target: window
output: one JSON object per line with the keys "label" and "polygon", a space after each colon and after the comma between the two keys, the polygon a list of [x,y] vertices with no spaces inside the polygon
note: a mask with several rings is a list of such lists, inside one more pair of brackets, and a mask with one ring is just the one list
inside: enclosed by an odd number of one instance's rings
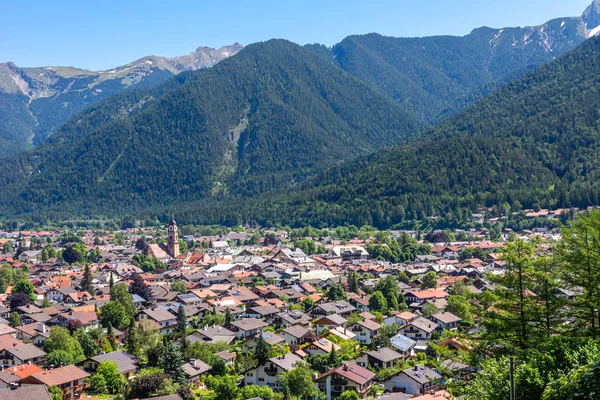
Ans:
{"label": "window", "polygon": [[252,372],[248,372],[246,375],[246,376],[251,377],[253,376],[253,373]]}
{"label": "window", "polygon": [[264,378],[258,378],[259,383],[260,382],[264,382]]}

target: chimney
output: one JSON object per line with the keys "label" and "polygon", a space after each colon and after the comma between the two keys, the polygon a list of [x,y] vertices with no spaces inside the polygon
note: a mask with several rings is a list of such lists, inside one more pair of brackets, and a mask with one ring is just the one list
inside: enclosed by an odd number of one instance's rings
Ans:
{"label": "chimney", "polygon": [[414,367],[414,371],[418,371],[419,368],[418,365],[415,365]]}

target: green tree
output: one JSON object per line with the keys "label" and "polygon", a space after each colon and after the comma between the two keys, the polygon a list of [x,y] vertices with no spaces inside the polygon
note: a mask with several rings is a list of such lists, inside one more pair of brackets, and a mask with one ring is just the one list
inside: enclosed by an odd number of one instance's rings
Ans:
{"label": "green tree", "polygon": [[35,302],[36,298],[33,285],[27,280],[23,279],[15,283],[12,292],[14,294],[18,293],[22,293],[28,296],[28,297],[31,302]]}
{"label": "green tree", "polygon": [[506,262],[506,274],[492,278],[498,286],[496,293],[498,298],[490,312],[485,313],[483,320],[488,335],[491,339],[504,340],[508,343],[524,348],[532,344],[535,340],[536,333],[540,332],[539,304],[533,291],[537,286],[534,259],[535,249],[534,244],[519,240],[512,243],[508,243],[503,252],[503,257]]}
{"label": "green tree", "polygon": [[187,292],[187,288],[184,282],[180,281],[174,281],[171,286],[171,290],[181,293],[185,293]]}
{"label": "green tree", "polygon": [[264,386],[248,385],[240,389],[239,399],[248,399],[259,398],[263,400],[275,400],[275,394],[271,388]]}
{"label": "green tree", "polygon": [[463,322],[473,324],[474,320],[472,307],[469,300],[462,296],[454,295],[448,296],[448,305],[445,310],[461,318]]}
{"label": "green tree", "polygon": [[98,367],[96,373],[102,376],[106,383],[106,387],[109,393],[114,394],[122,393],[127,384],[126,378],[120,373],[116,361],[101,361]]}
{"label": "green tree", "polygon": [[237,376],[227,375],[225,376],[216,376],[210,377],[206,379],[206,385],[212,392],[212,394],[208,396],[210,400],[238,400],[240,390],[238,387]]}
{"label": "green tree", "polygon": [[360,398],[358,394],[355,390],[349,390],[342,392],[339,398],[341,400],[359,400]]}
{"label": "green tree", "polygon": [[303,298],[300,304],[302,311],[307,312],[311,310],[314,307],[315,303],[313,299],[311,297],[307,296]]}
{"label": "green tree", "polygon": [[55,325],[51,330],[49,336],[44,345],[44,350],[48,353],[61,350],[68,354],[74,362],[72,363],[77,363],[86,359],[85,355],[81,346],[77,340],[69,334],[69,330]]}
{"label": "green tree", "polygon": [[356,272],[352,271],[348,273],[348,284],[349,292],[356,293],[354,294],[359,294],[360,291],[359,286],[359,282],[358,275]]}
{"label": "green tree", "polygon": [[180,336],[181,337],[185,337],[187,328],[187,318],[185,312],[185,310],[183,304],[180,304],[178,309],[177,318],[177,322],[176,331]]}
{"label": "green tree", "polygon": [[52,400],[63,400],[63,391],[58,387],[53,385],[48,387],[48,391],[50,394]]}
{"label": "green tree", "polygon": [[161,359],[161,368],[166,371],[170,374],[174,382],[181,384],[185,384],[185,375],[184,371],[182,367],[184,362],[183,357],[181,351],[179,347],[175,342],[172,342],[167,345],[167,347]]}
{"label": "green tree", "polygon": [[85,291],[91,294],[93,294],[93,289],[92,282],[93,278],[91,272],[90,266],[86,265],[84,269],[84,274],[80,284],[81,290]]}
{"label": "green tree", "polygon": [[388,308],[388,304],[386,299],[382,292],[376,290],[371,296],[369,300],[369,310],[372,312],[376,312],[387,313]]}
{"label": "green tree", "polygon": [[127,337],[126,348],[127,352],[134,355],[139,355],[140,344],[139,340],[138,327],[137,327],[134,319],[131,319],[130,322],[127,333]]}
{"label": "green tree", "polygon": [[116,351],[117,349],[117,345],[116,338],[114,334],[113,327],[111,323],[108,323],[106,335],[106,340],[105,344],[106,346],[107,344],[110,349],[110,351]]}
{"label": "green tree", "polygon": [[423,276],[421,288],[423,289],[436,288],[438,279],[437,274],[433,271],[429,271]]}
{"label": "green tree", "polygon": [[90,392],[97,394],[102,394],[106,393],[107,390],[107,386],[106,381],[103,375],[99,374],[96,374],[91,376],[88,380],[88,381],[90,385],[90,389],[89,387]]}
{"label": "green tree", "polygon": [[573,330],[578,334],[584,333],[596,338],[600,337],[600,267],[600,251],[600,211],[594,210],[586,216],[578,218],[568,227],[561,230],[563,239],[555,251],[555,262],[559,265],[560,278],[569,289],[580,292],[569,304],[572,310],[572,314],[576,317],[576,322],[572,326]]}
{"label": "green tree", "polygon": [[270,356],[270,350],[269,346],[261,335],[258,336],[255,352],[255,357],[258,362],[259,365],[264,365],[269,360]]}
{"label": "green tree", "polygon": [[80,344],[87,359],[98,355],[101,349],[98,343],[100,338],[103,334],[99,335],[95,335],[93,330],[88,331],[84,329],[80,328],[75,331],[74,335],[77,340]]}
{"label": "green tree", "polygon": [[227,325],[231,324],[232,320],[232,315],[231,310],[227,306],[225,313],[225,321],[224,321],[226,325]]}
{"label": "green tree", "polygon": [[329,289],[327,292],[327,297],[330,301],[347,300],[347,295],[343,287],[338,283],[334,283]]}
{"label": "green tree", "polygon": [[123,306],[128,317],[123,326],[123,328],[127,326],[129,322],[129,318],[133,318],[137,313],[137,309],[135,305],[131,294],[127,285],[123,283],[119,283],[114,286],[110,291],[110,296],[111,301],[117,302]]}
{"label": "green tree", "polygon": [[111,270],[109,280],[109,289],[112,290],[114,286],[114,283],[115,285],[113,274]]}
{"label": "green tree", "polygon": [[62,350],[54,350],[46,355],[45,360],[44,359],[46,368],[56,368],[62,366],[73,364],[74,362],[72,355],[66,351]]}
{"label": "green tree", "polygon": [[103,306],[100,311],[100,319],[104,327],[113,326],[120,330],[125,329],[129,324],[131,319],[124,307],[120,302],[111,300]]}
{"label": "green tree", "polygon": [[15,328],[22,325],[22,322],[20,316],[17,312],[13,312],[10,314],[9,325],[13,328]]}
{"label": "green tree", "polygon": [[304,363],[302,363],[294,369],[286,371],[277,378],[281,382],[285,399],[298,398],[307,398],[316,396],[319,392],[313,380],[314,371],[313,371]]}

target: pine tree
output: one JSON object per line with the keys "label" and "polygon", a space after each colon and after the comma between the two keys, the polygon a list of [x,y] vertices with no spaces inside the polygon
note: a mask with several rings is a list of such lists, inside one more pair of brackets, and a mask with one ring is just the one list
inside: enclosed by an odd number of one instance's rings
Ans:
{"label": "pine tree", "polygon": [[110,272],[109,285],[109,289],[113,290],[112,289],[114,285],[114,279],[112,271]]}
{"label": "pine tree", "polygon": [[349,273],[348,278],[348,287],[350,292],[357,294],[359,294],[359,287],[358,274],[353,271]]}
{"label": "pine tree", "polygon": [[183,304],[180,304],[178,309],[177,318],[177,326],[176,330],[179,335],[185,337],[187,326],[187,320],[184,307]]}
{"label": "pine tree", "polygon": [[131,319],[130,324],[128,330],[128,336],[126,345],[126,349],[128,353],[135,355],[137,354],[139,345],[138,330],[135,323],[135,319]]}
{"label": "pine tree", "polygon": [[258,362],[259,365],[263,365],[269,360],[270,356],[270,350],[268,345],[262,336],[263,335],[259,335],[257,341],[255,353],[255,357]]}
{"label": "pine tree", "polygon": [[93,278],[91,272],[90,266],[86,265],[84,269],[84,275],[81,281],[81,282],[80,286],[82,290],[92,294],[93,290],[92,282]]}
{"label": "pine tree", "polygon": [[161,359],[161,366],[163,370],[168,372],[173,382],[181,384],[185,384],[185,375],[184,371],[182,367],[184,362],[182,354],[180,349],[175,342],[171,342],[167,347]]}
{"label": "pine tree", "polygon": [[225,316],[225,324],[227,325],[231,324],[232,320],[232,315],[230,310],[228,306],[226,309]]}
{"label": "pine tree", "polygon": [[107,339],[112,351],[116,351],[117,349],[117,345],[116,338],[114,334],[112,325],[113,324],[109,323],[107,329]]}

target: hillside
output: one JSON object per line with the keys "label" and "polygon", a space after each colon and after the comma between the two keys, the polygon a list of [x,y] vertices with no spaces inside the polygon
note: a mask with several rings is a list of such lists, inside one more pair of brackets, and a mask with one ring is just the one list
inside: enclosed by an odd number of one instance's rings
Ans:
{"label": "hillside", "polygon": [[[0,177],[0,203],[5,214],[57,211],[72,215],[106,214],[132,212],[146,208],[232,195],[255,195],[277,188],[290,186],[343,159],[371,152],[410,137],[421,129],[420,123],[399,105],[304,48],[282,39],[252,45],[210,69],[194,73],[184,82],[125,118],[114,118],[115,112],[121,109],[109,98],[99,106],[100,118],[94,108],[77,116],[33,152],[26,152],[0,161],[0,169],[7,172]],[[130,107],[145,98],[146,94],[135,92],[138,97],[123,100]]]}
{"label": "hillside", "polygon": [[106,98],[128,89],[149,87],[162,82],[183,71],[196,70],[211,67],[220,61],[238,52],[243,46],[236,44],[218,49],[201,47],[188,55],[172,58],[149,56],[117,68],[105,71],[91,71],[69,67],[53,67],[21,68],[10,62],[0,64],[0,156],[9,155],[29,148],[40,143],[69,119],[81,110]]}
{"label": "hillside", "polygon": [[187,208],[175,213],[179,220],[206,223],[228,223],[255,222],[268,226],[278,224],[325,226],[352,224],[359,226],[367,224],[385,228],[411,220],[437,216],[448,222],[465,221],[479,206],[496,207],[506,212],[527,208],[585,207],[600,204],[600,70],[600,38],[592,38],[572,52],[508,85],[464,112],[421,135],[409,144],[391,148],[375,155],[348,162],[327,172],[295,191],[267,199]]}
{"label": "hillside", "polygon": [[539,66],[547,63],[575,48],[591,35],[599,31],[594,29],[600,25],[600,2],[596,1],[578,18],[559,18],[539,26],[496,29],[482,27],[463,37],[443,36],[419,38],[400,38],[386,37],[376,34],[349,36],[329,50],[321,46],[308,46],[312,50],[329,59],[347,72],[389,95],[412,110],[426,122],[435,123],[464,109],[508,82]]}

